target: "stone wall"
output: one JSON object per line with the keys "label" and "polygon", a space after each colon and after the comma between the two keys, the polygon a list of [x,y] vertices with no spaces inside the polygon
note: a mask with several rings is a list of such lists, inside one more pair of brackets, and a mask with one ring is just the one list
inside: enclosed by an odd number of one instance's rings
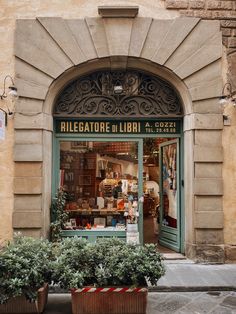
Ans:
{"label": "stone wall", "polygon": [[[176,0],[164,0],[166,9],[172,11],[178,11],[182,16],[197,17],[202,18],[200,19],[220,20],[223,44],[225,48],[225,54],[226,58],[223,62],[223,72],[224,82],[230,82],[232,86],[232,91],[236,92],[236,0]],[[235,189],[236,185],[236,161],[234,144],[236,133],[236,109],[231,104],[227,104],[224,109],[224,114],[228,117],[230,125],[224,127],[222,139],[224,159],[223,169],[224,189],[224,199],[223,203],[224,213],[224,242],[226,246],[226,260],[236,261],[236,236],[235,219],[232,218],[236,216],[236,193]]]}
{"label": "stone wall", "polygon": [[[92,0],[88,1],[80,0],[65,1],[59,0],[34,0],[30,1],[26,0],[17,1],[1,0],[0,13],[0,43],[1,47],[0,54],[0,94],[3,89],[3,80],[6,75],[15,76],[14,51],[14,35],[16,19],[31,19],[40,16],[44,16],[74,18],[82,18],[86,16],[98,16],[98,5],[111,5],[111,0]],[[32,199],[33,207],[26,202],[19,201],[25,197],[22,191],[26,185],[21,186],[21,193],[17,194],[14,201],[14,182],[15,166],[13,160],[13,148],[15,141],[20,145],[24,142],[24,130],[22,130],[22,137],[15,136],[14,129],[17,118],[15,115],[15,119],[9,120],[6,132],[6,136],[4,141],[0,141],[0,207],[1,211],[0,224],[0,243],[12,237],[12,217],[14,205],[18,211],[26,210],[30,206],[35,211],[41,208],[42,198],[37,194]],[[126,5],[139,5],[139,15],[143,17],[146,16],[168,19],[179,16],[179,12],[172,12],[165,9],[162,1],[150,0],[148,1],[138,0],[125,1]],[[24,118],[26,126],[31,115],[41,110],[42,105],[38,100],[32,110],[32,104],[24,100],[23,104],[20,100],[17,104],[18,110],[23,110],[27,108],[30,116]],[[25,233],[39,236],[42,235],[39,227],[40,223],[36,216],[37,226],[33,229],[27,229]],[[4,109],[11,105],[8,100],[0,101],[0,107]],[[34,128],[37,130],[39,124],[43,117],[36,116]],[[37,144],[42,138],[36,136],[31,138],[32,143]],[[22,217],[14,217],[15,224],[22,225]],[[42,170],[35,172],[38,179],[42,176]],[[116,5],[124,5],[124,1],[117,0]],[[39,167],[40,162],[35,161],[32,166]],[[27,170],[22,177],[27,178],[28,172]],[[24,183],[25,179],[24,182],[15,181],[15,185]],[[31,88],[35,88],[35,83],[31,82]],[[18,168],[15,172],[18,173]]]}
{"label": "stone wall", "polygon": [[166,9],[171,11],[178,10],[180,15],[192,17],[198,17],[202,19],[209,19],[220,20],[221,24],[221,28],[223,37],[223,43],[226,48],[228,59],[229,69],[228,74],[228,78],[236,90],[236,0],[164,0]]}
{"label": "stone wall", "polygon": [[[32,160],[25,169],[23,160],[18,160],[15,167],[13,161],[13,144],[18,144],[14,154],[18,156],[22,153],[21,149],[25,144],[25,130],[31,127],[34,131],[27,142],[31,141],[30,146],[34,145],[38,146],[45,142],[45,134],[41,132],[43,119],[38,113],[42,111],[42,101],[36,99],[32,107],[32,99],[28,102],[28,87],[32,89],[36,98],[39,92],[38,87],[31,73],[30,66],[25,62],[27,70],[22,72],[29,74],[27,79],[29,86],[25,88],[24,77],[19,86],[24,95],[24,102],[18,101],[18,111],[27,111],[28,115],[24,118],[20,112],[15,117],[14,121],[10,119],[6,133],[6,140],[0,143],[0,165],[1,169],[0,184],[0,206],[1,210],[0,229],[0,239],[6,239],[12,237],[12,220],[13,208],[15,208],[14,220],[15,230],[22,229],[25,225],[24,212],[33,212],[27,215],[27,219],[32,221],[31,228],[25,229],[25,233],[38,236],[46,233],[42,228],[42,221],[40,217],[46,218],[39,213],[43,211],[43,200],[41,194],[46,187],[43,177],[44,170],[40,160]],[[3,82],[4,75],[9,74],[14,75],[15,67],[14,60],[14,32],[16,19],[33,19],[38,16],[44,16],[70,18],[84,18],[85,16],[96,17],[98,5],[111,5],[111,0],[68,1],[65,8],[64,1],[59,0],[49,1],[34,0],[33,5],[31,1],[14,1],[2,0],[0,11],[0,41],[1,45],[0,58],[0,82]],[[203,1],[139,0],[125,1],[125,5],[139,5],[139,17],[149,17],[159,19],[172,19],[181,15],[200,17],[204,19],[220,19],[224,45],[227,52],[223,69],[232,83],[235,84],[236,63],[235,56],[235,41],[236,5],[235,1]],[[234,108],[228,106],[224,111],[231,117],[231,126],[223,128],[223,144],[224,160],[223,167],[224,189],[224,241],[222,237],[223,224],[217,227],[213,226],[211,231],[207,232],[206,228],[201,228],[205,218],[197,213],[195,219],[196,226],[200,226],[197,232],[192,228],[193,238],[202,243],[207,236],[219,243],[225,242],[227,246],[226,254],[231,260],[236,259],[234,253],[234,246],[236,242],[235,221],[231,218],[235,216],[236,200],[236,194],[234,190],[236,183],[236,172],[235,151],[231,144],[235,142],[236,134],[236,112]],[[214,99],[207,100],[207,107],[196,100],[194,105],[194,112],[202,115],[216,113],[216,94]],[[197,145],[204,144],[205,137],[201,130],[196,132],[195,140]],[[196,169],[197,176],[201,179],[205,172],[197,164]],[[192,89],[195,94],[196,99],[203,86],[197,90],[193,84]],[[45,71],[38,79],[45,84]],[[35,178],[29,186],[27,177],[32,177],[32,172]],[[207,200],[200,190],[196,205],[200,198]],[[214,139],[221,146],[221,137],[217,135]],[[22,65],[19,58],[17,66],[20,73]],[[117,0],[116,5],[124,5],[124,1]],[[29,198],[28,194],[33,188],[33,193]],[[16,126],[20,118],[21,125]],[[18,130],[14,135],[14,127]],[[12,179],[16,176],[15,183]],[[190,139],[193,134],[189,134]],[[15,190],[15,200],[13,197]],[[211,209],[218,210],[216,207]],[[189,82],[191,86],[191,77]]]}
{"label": "stone wall", "polygon": [[[15,184],[14,188],[15,200],[13,226],[16,230],[29,231],[38,230],[44,234],[49,225],[44,217],[49,217],[50,195],[50,166],[49,162],[52,150],[51,143],[40,142],[34,131],[37,129],[42,140],[42,132],[49,136],[52,128],[49,122],[55,97],[64,85],[78,75],[103,68],[134,68],[147,71],[160,76],[174,85],[183,99],[185,147],[184,151],[185,209],[186,228],[185,241],[188,256],[195,258],[201,255],[202,260],[215,262],[224,261],[223,235],[222,178],[222,150],[221,135],[223,126],[222,111],[217,103],[222,89],[221,59],[222,55],[222,37],[218,21],[203,21],[197,18],[155,19],[139,17],[135,18],[102,18],[69,19],[40,17],[35,19],[23,19],[17,20],[15,41],[16,75],[22,107],[17,112],[15,119]],[[42,202],[36,207],[27,207],[36,195],[42,196]],[[37,172],[33,166],[37,163],[42,163],[43,172]],[[43,108],[38,109],[42,101],[44,101]],[[199,240],[196,246],[196,236]]]}

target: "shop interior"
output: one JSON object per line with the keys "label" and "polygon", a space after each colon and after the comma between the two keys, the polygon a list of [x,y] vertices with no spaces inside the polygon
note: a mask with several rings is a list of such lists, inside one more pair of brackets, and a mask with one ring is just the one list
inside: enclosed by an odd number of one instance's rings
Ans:
{"label": "shop interior", "polygon": [[[139,218],[138,202],[141,200],[138,197],[139,178],[138,177],[138,143],[133,141],[127,142],[122,141],[118,142],[96,141],[60,141],[60,181],[59,185],[66,191],[67,199],[66,208],[70,218],[64,227],[65,229],[92,230],[104,230],[114,228],[117,230],[126,230],[127,224],[137,223]],[[175,207],[170,204],[176,202],[173,199],[176,193],[176,147],[172,146],[168,146],[163,152],[162,161],[162,171],[163,177],[162,181],[163,188],[159,190],[160,178],[160,171],[159,144],[164,143],[170,139],[165,138],[146,138],[143,142],[143,217],[144,243],[158,243],[158,238],[159,224],[169,224],[170,227],[176,228],[176,214],[169,215],[170,207]],[[163,194],[162,198],[163,206],[163,215],[160,215],[160,190]],[[162,222],[159,221],[162,216]],[[167,191],[167,184],[169,188]]]}

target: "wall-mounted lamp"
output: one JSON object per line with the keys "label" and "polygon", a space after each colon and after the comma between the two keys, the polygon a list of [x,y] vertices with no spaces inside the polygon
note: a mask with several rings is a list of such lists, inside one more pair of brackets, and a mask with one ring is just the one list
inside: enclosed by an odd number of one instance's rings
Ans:
{"label": "wall-mounted lamp", "polygon": [[223,105],[229,102],[232,103],[233,106],[236,106],[236,91],[233,92],[232,90],[232,86],[229,82],[225,84],[222,91],[222,97],[221,95],[219,103]]}
{"label": "wall-mounted lamp", "polygon": [[227,115],[223,115],[223,122],[224,126],[230,126],[231,124],[231,120],[229,116]]}
{"label": "wall-mounted lamp", "polygon": [[[6,75],[4,79],[4,84],[3,93],[0,95],[0,99],[3,100],[9,96],[10,97],[13,99],[17,97],[18,97],[17,90],[17,89],[11,76],[10,75]],[[0,109],[5,115],[5,125],[7,125],[7,119],[8,115],[13,115],[13,112],[7,107],[7,111],[0,107]],[[10,78],[11,84],[8,88],[9,90],[10,91],[6,92],[6,80]]]}

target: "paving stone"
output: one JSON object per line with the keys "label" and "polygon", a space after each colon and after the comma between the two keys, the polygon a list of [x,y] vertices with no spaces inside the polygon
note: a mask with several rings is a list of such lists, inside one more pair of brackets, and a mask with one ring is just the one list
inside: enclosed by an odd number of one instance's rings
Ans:
{"label": "paving stone", "polygon": [[[188,261],[179,263],[179,262],[171,263],[167,261],[165,263],[167,270],[166,274],[159,281],[157,287],[164,287],[170,291],[181,291],[176,290],[176,287],[183,288],[185,292],[187,288],[213,287],[221,287],[223,288],[228,287],[228,288],[232,287],[236,288],[236,264],[210,265],[205,265],[190,263]],[[194,291],[194,289],[189,289],[189,291]],[[224,289],[217,289],[218,290],[226,290]],[[171,289],[175,287],[175,290]]]}
{"label": "paving stone", "polygon": [[187,313],[208,313],[215,307],[216,303],[213,301],[209,300],[209,299],[203,292],[199,297],[193,300],[184,307],[185,308],[180,310],[184,311],[182,310],[187,310],[186,314]]}
{"label": "paving stone", "polygon": [[236,295],[234,296],[230,296],[226,297],[222,303],[223,307],[224,306],[230,307],[236,309]]}
{"label": "paving stone", "polygon": [[176,311],[181,308],[187,304],[191,302],[191,298],[187,297],[186,295],[182,295],[174,293],[175,294],[169,293],[168,297],[160,303],[157,304],[155,308],[158,312],[163,313],[171,313],[172,311]]}
{"label": "paving stone", "polygon": [[218,306],[214,309],[212,309],[214,310],[209,313],[212,314],[233,314],[236,312],[222,306]]}
{"label": "paving stone", "polygon": [[[166,275],[158,281],[158,286],[154,288],[148,295],[147,314],[209,314],[236,314],[236,291],[226,291],[232,286],[232,290],[236,288],[236,264],[210,265],[206,265],[196,264],[187,260],[181,261],[171,261],[165,260],[167,271]],[[63,293],[57,289],[50,289],[49,301],[44,314],[67,314],[71,313],[71,303],[70,294]],[[219,290],[213,291],[214,288]]]}
{"label": "paving stone", "polygon": [[167,292],[154,293],[150,292],[152,293],[148,293],[148,297],[149,301],[157,303],[162,302],[168,297],[169,293]]}
{"label": "paving stone", "polygon": [[[236,314],[236,293],[233,291],[210,291],[208,292],[152,292],[148,294],[147,314],[205,314]],[[69,293],[50,293],[47,305],[44,314],[71,314],[71,297]]]}
{"label": "paving stone", "polygon": [[205,294],[212,296],[213,301],[214,299],[217,300],[217,303],[221,304],[221,302],[231,293],[228,291],[209,291]]}
{"label": "paving stone", "polygon": [[192,291],[194,292],[179,292],[178,294],[180,295],[187,296],[193,300],[199,297],[199,295],[203,292],[198,292]]}
{"label": "paving stone", "polygon": [[69,294],[49,294],[48,303],[46,307],[45,314],[71,314],[71,295]]}
{"label": "paving stone", "polygon": [[216,305],[220,305],[220,303],[221,303],[223,299],[224,301],[225,296],[221,298],[221,293],[219,292],[217,293],[213,291],[211,292],[203,293],[201,297],[203,297],[206,302],[212,302]]}

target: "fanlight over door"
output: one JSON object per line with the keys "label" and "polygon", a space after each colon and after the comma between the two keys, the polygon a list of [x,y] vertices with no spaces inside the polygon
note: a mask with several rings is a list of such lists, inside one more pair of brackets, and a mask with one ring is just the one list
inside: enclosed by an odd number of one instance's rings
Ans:
{"label": "fanlight over door", "polygon": [[87,76],[83,76],[72,82],[63,90],[56,101],[54,108],[54,117],[83,117],[87,118],[91,117],[124,117],[128,118],[137,117],[144,118],[151,117],[155,118],[160,117],[182,117],[182,108],[180,98],[176,90],[169,83],[158,77],[151,76],[145,73],[132,71],[112,71],[96,72]]}

